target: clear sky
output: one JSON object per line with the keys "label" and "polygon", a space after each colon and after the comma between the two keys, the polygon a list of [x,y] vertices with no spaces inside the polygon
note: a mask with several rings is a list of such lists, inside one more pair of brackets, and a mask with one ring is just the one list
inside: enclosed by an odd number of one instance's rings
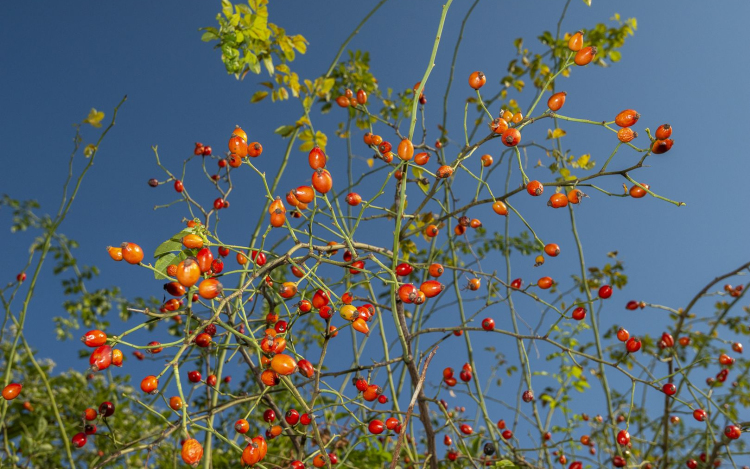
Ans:
{"label": "clear sky", "polygon": [[[93,285],[120,285],[127,296],[161,295],[160,287],[148,273],[110,262],[104,248],[128,239],[140,243],[148,252],[178,229],[183,210],[152,211],[153,205],[173,200],[171,189],[149,189],[145,180],[161,176],[149,146],[158,144],[164,163],[176,169],[197,140],[224,151],[228,132],[238,123],[264,145],[262,169],[272,171],[286,144],[272,130],[299,118],[297,102],[249,104],[249,98],[267,76],[249,76],[241,83],[225,73],[217,51],[200,40],[199,27],[214,25],[220,2],[1,2],[0,9],[0,135],[4,153],[0,184],[0,193],[39,200],[43,211],[56,211],[71,146],[71,124],[84,118],[92,106],[108,114],[125,93],[129,98],[61,231],[80,242],[79,262],[100,267],[102,275]],[[626,313],[622,305],[631,298],[680,307],[711,278],[747,261],[748,215],[750,160],[744,139],[750,92],[746,82],[750,72],[746,29],[750,2],[595,1],[589,9],[581,0],[573,0],[562,30],[573,31],[606,21],[615,13],[638,19],[638,29],[622,50],[622,61],[607,69],[588,67],[557,83],[568,92],[566,114],[609,121],[622,109],[635,107],[642,116],[638,128],[669,122],[674,128],[675,147],[667,155],[652,157],[638,176],[660,194],[688,204],[680,208],[649,198],[634,200],[595,195],[576,211],[588,264],[602,265],[609,251],[618,250],[631,282],[602,314],[656,334],[661,323],[648,312]],[[453,127],[458,134],[464,99],[470,95],[465,78],[471,71],[483,69],[493,90],[515,52],[511,41],[520,36],[534,49],[536,35],[554,29],[564,2],[540,1],[481,2],[468,23],[456,70],[456,78],[449,111],[456,116]],[[382,87],[408,88],[423,75],[441,10],[439,1],[389,1],[352,42],[349,48],[370,50],[372,68]],[[271,21],[310,40],[308,52],[294,63],[294,69],[310,79],[324,73],[336,50],[372,2],[333,1],[309,2],[287,0],[270,4]],[[35,298],[29,313],[37,332],[29,337],[43,357],[54,356],[62,368],[87,366],[76,358],[78,344],[55,344],[51,317],[62,314],[59,281],[48,272],[42,277],[46,291]],[[458,28],[470,2],[459,0],[452,7],[427,93],[432,133],[442,111],[437,94],[444,89]],[[530,209],[530,201],[522,198],[516,203],[539,232],[568,248],[569,261],[549,266],[548,275],[566,280],[576,267],[567,214]],[[602,143],[600,129],[568,125],[563,145],[577,155],[590,152],[600,165],[612,149],[611,142]],[[10,281],[24,263],[28,237],[10,234],[8,212],[0,213],[0,240],[5,248],[2,282]],[[238,226],[235,239],[242,243],[259,215],[250,189],[237,188],[225,224]],[[337,116],[321,118],[332,141]],[[545,168],[528,170],[531,177],[549,181],[549,172]],[[622,151],[612,165],[629,164],[636,156]],[[345,154],[342,141],[333,142],[328,151],[334,157]],[[284,188],[309,171],[292,169]],[[533,278],[531,267],[520,266],[517,274]],[[609,180],[604,186],[616,191],[621,180]],[[529,91],[520,98],[524,109],[532,97]],[[543,139],[544,124],[536,132]]]}

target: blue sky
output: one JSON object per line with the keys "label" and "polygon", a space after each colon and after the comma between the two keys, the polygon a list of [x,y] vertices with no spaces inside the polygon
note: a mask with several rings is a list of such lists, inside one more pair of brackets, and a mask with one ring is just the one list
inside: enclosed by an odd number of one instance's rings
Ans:
{"label": "blue sky", "polygon": [[[102,269],[96,285],[120,285],[127,296],[160,295],[160,287],[148,273],[109,262],[104,247],[126,240],[138,241],[148,252],[179,228],[182,210],[152,211],[153,205],[173,200],[170,189],[149,189],[145,180],[160,176],[149,147],[158,145],[164,162],[176,170],[197,140],[223,150],[228,132],[238,123],[264,145],[263,170],[272,170],[286,143],[271,132],[300,117],[297,102],[248,104],[262,77],[249,76],[241,83],[225,73],[217,52],[200,40],[199,27],[213,25],[220,2],[3,2],[0,6],[0,110],[0,132],[4,153],[0,191],[16,198],[37,198],[45,212],[56,210],[72,138],[71,124],[84,118],[92,106],[108,114],[125,93],[130,97],[61,231],[80,242],[79,261]],[[644,332],[658,333],[659,320],[644,312],[626,313],[622,305],[631,298],[680,307],[711,278],[747,260],[745,246],[750,225],[745,204],[750,198],[750,160],[743,142],[750,92],[746,84],[750,63],[744,47],[750,3],[739,1],[716,2],[709,7],[697,2],[595,1],[592,8],[573,0],[562,29],[571,32],[609,19],[614,13],[638,19],[638,30],[622,49],[622,61],[607,69],[588,67],[557,83],[567,93],[566,114],[610,121],[622,109],[635,107],[642,116],[638,128],[669,122],[674,128],[675,147],[667,155],[653,157],[637,176],[660,194],[688,204],[680,209],[652,198],[637,200],[593,196],[576,213],[588,265],[603,265],[608,251],[618,250],[631,280],[625,292],[617,292],[602,314]],[[494,87],[514,53],[512,40],[522,36],[534,48],[536,34],[554,29],[564,2],[515,1],[480,3],[469,21],[460,53],[449,111],[459,117],[469,91],[464,79],[473,70],[483,70]],[[382,87],[408,88],[423,75],[440,12],[439,2],[393,0],[380,10],[349,46],[370,51],[372,68]],[[330,1],[323,3],[288,1],[271,3],[271,21],[310,40],[308,52],[294,63],[294,69],[311,78],[324,73],[339,45],[367,10],[363,2]],[[43,356],[55,356],[61,367],[84,369],[73,344],[55,344],[51,317],[61,314],[59,283],[48,271],[42,279],[50,293],[36,297],[29,313],[38,329],[31,340]],[[567,214],[533,209],[530,198],[519,198],[516,205],[543,237],[568,247],[569,260],[545,267],[549,276],[568,279],[576,265]],[[444,89],[456,36],[469,2],[456,1],[452,7],[427,93],[435,124],[442,114],[437,93]],[[600,165],[612,149],[598,130],[579,126],[563,126],[569,132],[563,143],[577,155],[590,152]],[[257,219],[252,188],[238,188],[224,225],[234,224],[240,242]],[[3,263],[6,283],[23,263],[29,238],[1,229],[0,239],[7,250]],[[319,118],[332,140],[337,116]],[[611,167],[629,163],[637,157],[622,151]],[[529,169],[529,177],[549,180],[548,170]],[[292,169],[282,188],[308,173]],[[531,280],[538,274],[522,265],[515,272]],[[345,154],[343,143],[334,141],[328,152]],[[622,181],[612,179],[603,185],[615,191]],[[1,226],[8,227],[8,213],[0,213]],[[523,108],[533,98],[528,91],[522,98]],[[535,132],[543,139],[544,123]]]}

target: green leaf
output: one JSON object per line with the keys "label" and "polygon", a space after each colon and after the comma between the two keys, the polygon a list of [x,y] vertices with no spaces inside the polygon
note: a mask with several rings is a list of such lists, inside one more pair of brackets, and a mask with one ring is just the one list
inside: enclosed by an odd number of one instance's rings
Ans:
{"label": "green leaf", "polygon": [[622,56],[620,51],[616,50],[610,50],[609,53],[610,60],[612,60],[612,62],[618,62],[621,60]]}
{"label": "green leaf", "polygon": [[190,229],[185,229],[174,235],[164,242],[157,247],[154,253],[154,258],[158,258],[163,255],[170,252],[181,251],[183,248],[182,239],[185,235],[194,233],[194,230]]}
{"label": "green leaf", "polygon": [[295,128],[294,126],[284,125],[286,126],[280,126],[273,132],[280,135],[285,138],[289,136],[294,132]]}
{"label": "green leaf", "polygon": [[506,460],[501,460],[496,462],[495,467],[500,467],[510,469],[518,469],[518,465],[517,467],[512,461]]}
{"label": "green leaf", "polygon": [[415,166],[411,166],[412,172],[415,177],[418,181],[418,185],[422,191],[426,194],[428,193],[430,187],[429,183],[422,182],[421,180],[423,173],[423,169],[419,167]]}
{"label": "green leaf", "polygon": [[155,269],[159,271],[154,273],[154,278],[158,280],[170,278],[162,272],[166,272],[166,268],[171,264],[178,258],[178,254],[169,252],[165,254],[158,258],[155,264]]}
{"label": "green leaf", "polygon": [[213,32],[211,31],[207,31],[202,35],[201,40],[204,42],[209,42],[218,39],[218,36]]}
{"label": "green leaf", "polygon": [[253,95],[250,102],[252,103],[256,103],[260,101],[261,101],[267,97],[269,93],[266,91],[256,91]]}

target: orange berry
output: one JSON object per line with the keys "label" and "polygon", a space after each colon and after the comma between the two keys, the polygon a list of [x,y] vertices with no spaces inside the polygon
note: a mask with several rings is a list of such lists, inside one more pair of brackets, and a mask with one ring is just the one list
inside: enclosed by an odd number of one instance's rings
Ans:
{"label": "orange berry", "polygon": [[18,383],[10,383],[3,389],[2,394],[3,398],[8,401],[15,399],[19,395],[21,391],[23,386]]}
{"label": "orange berry", "polygon": [[507,120],[501,117],[497,117],[489,124],[491,130],[496,134],[501,134],[507,130],[509,126]]}
{"label": "orange berry", "polygon": [[144,259],[144,255],[143,251],[140,246],[134,243],[129,243],[125,242],[127,243],[122,243],[121,247],[123,259],[130,264],[136,264],[140,263]]}
{"label": "orange berry", "polygon": [[635,110],[630,109],[626,109],[618,114],[615,119],[615,124],[621,127],[629,127],[635,124],[639,120],[640,116]]}
{"label": "orange berry", "polygon": [[624,143],[628,143],[638,136],[637,132],[635,132],[629,127],[625,127],[618,130],[617,135],[619,140]]}
{"label": "orange berry", "polygon": [[555,257],[559,255],[560,251],[560,246],[554,243],[550,243],[550,244],[545,245],[544,250],[547,255],[551,257]]}
{"label": "orange berry", "polygon": [[672,129],[670,125],[668,124],[663,124],[656,129],[655,133],[655,137],[660,140],[664,140],[670,138],[672,133]]}
{"label": "orange berry", "polygon": [[123,260],[123,255],[122,248],[119,248],[108,246],[107,251],[110,256],[113,260],[118,261],[118,262]]}
{"label": "orange berry", "polygon": [[514,114],[512,118],[511,117],[511,122],[515,124],[519,123],[523,120],[523,116],[522,113],[518,112],[519,113]]}
{"label": "orange berry", "polygon": [[528,182],[526,186],[526,189],[529,194],[533,196],[538,196],[542,194],[544,190],[544,186],[538,181],[534,180],[529,182]]}
{"label": "orange berry", "polygon": [[580,66],[584,66],[589,64],[597,54],[597,48],[590,46],[580,49],[576,54],[574,58],[575,63]]}
{"label": "orange berry", "polygon": [[254,158],[259,156],[262,154],[263,148],[261,144],[257,142],[253,142],[248,145],[247,156],[253,157]]}
{"label": "orange berry", "polygon": [[551,111],[555,112],[562,108],[565,102],[567,92],[559,92],[554,94],[549,98],[547,103],[548,107]]}
{"label": "orange berry", "polygon": [[414,156],[414,162],[419,165],[422,166],[426,164],[429,160],[430,159],[430,155],[428,153],[424,152],[420,152]]}
{"label": "orange berry", "polygon": [[184,287],[188,288],[196,284],[200,278],[201,273],[200,268],[195,258],[189,257],[177,265],[176,279]]}
{"label": "orange berry", "polygon": [[500,201],[495,201],[492,206],[494,212],[498,214],[499,215],[505,216],[508,214],[508,210],[506,205],[504,202]]}
{"label": "orange berry", "polygon": [[554,193],[550,198],[547,205],[553,208],[561,208],[567,206],[569,201],[567,196],[562,193]]}
{"label": "orange berry", "polygon": [[568,47],[571,51],[576,52],[580,51],[583,46],[583,31],[578,31],[570,37],[568,43]]}
{"label": "orange berry", "polygon": [[[332,179],[331,175],[327,170],[323,169],[317,169],[312,176],[312,184],[316,191],[322,194],[324,194],[331,190],[332,186]],[[305,202],[304,201],[300,199],[301,202]]]}
{"label": "orange berry", "polygon": [[195,234],[188,234],[182,238],[182,243],[186,248],[191,249],[199,249],[203,247],[203,239],[199,236]]}
{"label": "orange berry", "polygon": [[468,80],[470,87],[476,90],[480,89],[486,82],[486,76],[480,71],[475,71],[470,75]]}
{"label": "orange berry", "polygon": [[670,150],[673,145],[673,139],[666,139],[664,140],[657,140],[653,143],[652,148],[652,152],[655,154],[661,154],[665,153]]}
{"label": "orange berry", "polygon": [[542,289],[548,289],[552,286],[554,282],[553,282],[552,278],[548,277],[543,277],[538,280],[537,285]]}
{"label": "orange berry", "polygon": [[231,135],[234,136],[238,136],[247,141],[247,136],[246,132],[237,125],[233,131]]}
{"label": "orange berry", "polygon": [[437,177],[440,178],[446,178],[450,177],[453,173],[453,169],[452,167],[447,165],[444,165],[439,167],[436,173]]}
{"label": "orange berry", "polygon": [[157,392],[158,386],[158,380],[156,376],[150,375],[143,379],[141,383],[141,387],[142,391],[149,394],[153,394]]}
{"label": "orange berry", "polygon": [[[647,191],[640,187],[636,185],[634,185],[630,188],[629,192],[630,196],[634,198],[640,198],[644,197],[647,193]],[[641,183],[641,184],[644,188],[648,189],[651,187],[647,184]]]}
{"label": "orange berry", "polygon": [[567,195],[568,201],[572,204],[579,204],[582,198],[587,196],[583,193],[583,192],[577,189],[572,189]]}
{"label": "orange berry", "polygon": [[517,129],[513,128],[509,128],[502,134],[501,138],[504,145],[508,147],[512,147],[518,145],[521,140],[521,133]]}
{"label": "orange berry", "polygon": [[183,404],[183,403],[182,399],[178,396],[174,396],[170,398],[169,404],[170,408],[176,411],[178,411],[182,408]]}
{"label": "orange berry", "polygon": [[405,138],[400,143],[398,146],[397,151],[399,158],[405,161],[411,160],[414,154],[414,147],[411,141]]}
{"label": "orange berry", "polygon": [[187,439],[183,444],[181,453],[182,459],[185,463],[194,467],[198,465],[202,458],[203,454],[203,448],[201,444],[195,439]]}
{"label": "orange berry", "polygon": [[280,375],[285,376],[293,374],[297,368],[297,361],[292,357],[288,355],[284,354],[276,354],[271,361],[271,367],[274,371]]}
{"label": "orange berry", "polygon": [[436,237],[439,232],[439,230],[437,226],[433,224],[431,224],[426,227],[424,231],[425,236],[432,237]]}
{"label": "orange berry", "polygon": [[482,164],[484,167],[488,167],[492,165],[493,163],[493,158],[491,155],[487,154],[486,154],[481,157]]}

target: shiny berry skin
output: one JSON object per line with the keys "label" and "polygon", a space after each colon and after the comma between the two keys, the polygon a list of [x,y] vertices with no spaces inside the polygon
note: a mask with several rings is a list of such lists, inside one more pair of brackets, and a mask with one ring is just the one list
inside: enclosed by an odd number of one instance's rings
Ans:
{"label": "shiny berry skin", "polygon": [[527,183],[526,188],[527,192],[532,196],[538,196],[543,194],[544,188],[542,184],[538,181],[534,180]]}
{"label": "shiny berry skin", "polygon": [[617,441],[619,445],[624,446],[628,445],[630,442],[630,433],[625,430],[620,430],[617,435]]}
{"label": "shiny berry skin", "polygon": [[555,209],[560,208],[566,207],[569,202],[567,195],[562,193],[556,193],[551,195],[547,205]]}
{"label": "shiny berry skin", "polygon": [[612,462],[615,467],[625,467],[626,463],[626,460],[622,457],[618,455],[617,455],[613,457]]}
{"label": "shiny berry skin", "polygon": [[203,147],[202,156],[210,156],[212,153],[212,148],[209,146],[205,146]]}
{"label": "shiny berry skin", "polygon": [[603,285],[605,286],[600,287],[598,291],[598,293],[599,297],[603,299],[607,299],[611,297],[612,293],[612,287],[608,285]]}
{"label": "shiny berry skin", "polygon": [[291,409],[286,412],[285,416],[285,420],[288,425],[292,426],[296,425],[299,421],[300,419],[300,415],[297,410],[293,409]]}
{"label": "shiny berry skin", "polygon": [[105,369],[109,367],[112,362],[112,348],[108,345],[102,345],[94,350],[91,355],[89,361],[91,366],[94,371],[100,371]]}
{"label": "shiny berry skin", "polygon": [[518,278],[516,279],[515,279],[511,282],[510,287],[514,289],[521,289],[522,285],[522,279]]}
{"label": "shiny berry skin", "polygon": [[309,425],[312,421],[312,416],[310,415],[311,414],[305,413],[301,415],[299,420],[302,425]]}
{"label": "shiny berry skin", "polygon": [[399,276],[407,276],[413,272],[413,267],[410,265],[406,263],[401,263],[396,266],[396,274]]}
{"label": "shiny berry skin", "polygon": [[688,469],[696,469],[697,467],[697,461],[694,459],[688,459],[686,463],[686,467],[688,467]]}
{"label": "shiny berry skin", "polygon": [[397,148],[397,154],[401,160],[406,161],[411,160],[414,154],[414,147],[412,143],[409,139],[404,138],[399,144]]}
{"label": "shiny berry skin", "polygon": [[565,102],[566,97],[567,93],[563,91],[564,92],[559,92],[554,94],[549,98],[547,103],[548,107],[551,111],[555,112],[562,108]]}
{"label": "shiny berry skin", "polygon": [[621,112],[616,116],[615,120],[615,124],[621,127],[629,127],[635,124],[639,120],[640,116],[636,111],[631,109],[628,109]]}
{"label": "shiny berry skin", "polygon": [[652,153],[657,154],[662,154],[668,152],[672,147],[674,143],[672,139],[666,139],[664,140],[657,140],[653,143],[652,148]]}
{"label": "shiny berry skin", "polygon": [[21,391],[23,386],[18,383],[10,383],[3,389],[2,394],[3,398],[7,401],[13,400],[19,395]]}
{"label": "shiny berry skin", "polygon": [[308,161],[311,168],[315,170],[320,168],[324,168],[326,164],[326,157],[322,149],[317,146],[310,150],[308,157]]}
{"label": "shiny berry skin", "polygon": [[580,51],[583,46],[583,31],[578,31],[571,36],[568,42],[568,47],[571,51],[576,52]]}
{"label": "shiny berry skin", "polygon": [[641,347],[641,341],[635,337],[631,337],[626,343],[626,349],[629,353],[633,353],[639,351]]}
{"label": "shiny berry skin", "polygon": [[297,364],[298,368],[298,372],[303,376],[308,379],[313,378],[314,374],[315,374],[315,370],[311,362],[305,359],[301,359]]}
{"label": "shiny berry skin", "polygon": [[99,414],[103,416],[104,417],[108,417],[112,416],[115,412],[115,408],[114,404],[108,401],[104,401],[106,402],[101,403],[98,409]]}
{"label": "shiny berry skin", "polygon": [[521,134],[519,130],[515,128],[509,128],[502,134],[501,139],[503,144],[508,147],[512,147],[516,146],[520,143],[521,139]]}
{"label": "shiny berry skin", "polygon": [[481,160],[482,164],[484,167],[488,167],[492,165],[494,160],[492,156],[488,154],[484,154],[486,155],[482,155]]}
{"label": "shiny berry skin", "polygon": [[219,210],[225,207],[224,199],[220,197],[220,198],[215,199],[213,203],[213,206],[215,210]]}
{"label": "shiny berry skin", "polygon": [[386,404],[388,401],[388,397],[382,394],[378,396],[378,399],[377,399],[380,404]]}
{"label": "shiny berry skin", "polygon": [[220,256],[224,257],[228,256],[230,252],[229,248],[225,247],[226,246],[222,246],[218,248],[218,252]]}
{"label": "shiny berry skin", "polygon": [[676,386],[672,383],[667,383],[663,385],[662,390],[667,395],[671,396],[675,394],[677,390]]}
{"label": "shiny berry skin", "polygon": [[158,380],[156,376],[151,375],[144,378],[141,383],[141,390],[146,393],[151,394],[155,394],[158,390]]}
{"label": "shiny berry skin", "polygon": [[491,318],[485,318],[482,322],[482,328],[486,331],[490,331],[494,330],[495,326],[495,321]]}
{"label": "shiny berry skin", "polygon": [[492,206],[493,211],[497,214],[503,216],[507,216],[508,212],[508,211],[507,207],[505,203],[501,201],[495,201]]}
{"label": "shiny berry skin", "polygon": [[513,432],[510,430],[504,430],[502,433],[502,435],[503,439],[508,440],[510,440],[513,436]]}
{"label": "shiny berry skin", "polygon": [[633,198],[643,198],[647,193],[647,191],[643,189],[648,189],[651,187],[647,184],[641,182],[641,186],[643,186],[643,188],[635,185],[632,186],[629,191],[629,195]]}
{"label": "shiny berry skin", "polygon": [[462,424],[460,427],[461,432],[466,435],[470,435],[473,433],[473,429],[470,425],[466,424]]}
{"label": "shiny berry skin", "polygon": [[362,199],[360,195],[356,193],[349,193],[346,197],[347,204],[351,206],[357,206],[361,203]]}
{"label": "shiny berry skin", "polygon": [[663,124],[657,128],[654,135],[655,135],[656,139],[660,140],[664,140],[670,138],[672,133],[672,127],[668,124]]}
{"label": "shiny berry skin", "polygon": [[384,425],[382,421],[378,420],[371,420],[368,426],[368,431],[372,434],[376,434],[374,435],[381,434],[384,430]]}
{"label": "shiny berry skin", "polygon": [[78,448],[80,448],[84,446],[87,442],[87,438],[85,433],[81,432],[79,432],[73,436],[71,440],[73,445]]}
{"label": "shiny berry skin", "polygon": [[578,307],[573,310],[572,314],[572,318],[579,321],[584,319],[586,316],[586,312],[585,308],[581,307]]}
{"label": "shiny berry skin", "polygon": [[486,77],[483,72],[479,71],[474,71],[469,77],[468,82],[471,88],[477,90],[481,88],[486,82]]}
{"label": "shiny berry skin", "polygon": [[544,251],[547,255],[551,257],[555,257],[559,255],[560,251],[560,249],[558,245],[553,243],[552,243],[545,245],[544,250]]}
{"label": "shiny berry skin", "polygon": [[549,289],[554,283],[553,279],[550,277],[541,277],[537,282],[538,287],[542,289]]}
{"label": "shiny berry skin", "polygon": [[533,399],[534,401],[534,396],[533,391],[529,390],[526,390],[522,395],[522,400],[527,403],[532,401]]}
{"label": "shiny berry skin", "polygon": [[701,422],[705,421],[707,417],[707,413],[702,409],[695,409],[693,412],[693,416],[695,420]]}
{"label": "shiny berry skin", "polygon": [[736,425],[729,425],[725,427],[724,431],[724,435],[728,438],[733,440],[736,439],[740,438],[742,432],[740,427]]}
{"label": "shiny berry skin", "polygon": [[217,376],[213,374],[210,374],[206,379],[206,384],[211,387],[215,387],[218,381]]}
{"label": "shiny berry skin", "polygon": [[626,305],[626,309],[629,310],[635,310],[637,309],[639,305],[637,301],[631,300]]}
{"label": "shiny berry skin", "polygon": [[184,186],[181,180],[175,180],[174,184],[174,188],[176,192],[180,193],[183,192],[184,188]]}
{"label": "shiny berry skin", "polygon": [[581,49],[575,54],[574,61],[578,66],[584,66],[589,64],[597,54],[597,47],[590,46]]}
{"label": "shiny berry skin", "polygon": [[123,260],[130,264],[137,264],[141,262],[144,257],[144,253],[140,246],[134,243],[126,243],[121,244],[122,254]]}
{"label": "shiny berry skin", "polygon": [[201,373],[197,370],[193,370],[188,373],[188,380],[193,383],[197,383],[201,381],[202,377]]}
{"label": "shiny berry skin", "polygon": [[88,347],[98,347],[106,344],[107,334],[102,331],[98,330],[91,330],[81,337],[81,341]]}

